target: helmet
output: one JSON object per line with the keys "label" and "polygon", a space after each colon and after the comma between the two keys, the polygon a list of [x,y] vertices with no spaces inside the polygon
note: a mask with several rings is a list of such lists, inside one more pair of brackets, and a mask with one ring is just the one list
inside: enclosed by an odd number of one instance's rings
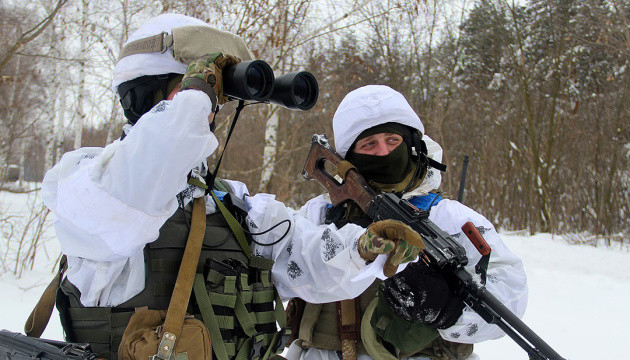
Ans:
{"label": "helmet", "polygon": [[233,34],[215,29],[201,20],[178,14],[162,14],[149,20],[130,36],[123,46],[119,59],[113,71],[113,88],[119,94],[125,115],[132,125],[158,102],[166,97],[179,81],[186,70],[189,62],[204,55],[219,52],[236,56],[243,60],[251,60],[253,56],[242,39]]}
{"label": "helmet", "polygon": [[[168,49],[163,53],[157,52],[141,53],[128,56],[119,59],[114,68],[112,88],[117,91],[120,84],[143,76],[158,75],[173,73],[180,74],[184,74],[188,64],[176,60],[172,49]],[[177,14],[163,14],[150,19],[145,23],[128,38],[123,47],[134,41],[156,35],[164,32],[171,33],[173,28],[188,26],[210,26],[203,21],[191,17]]]}
{"label": "helmet", "polygon": [[[112,86],[119,95],[124,114],[130,124],[134,125],[140,117],[155,105],[155,92],[160,89],[163,95],[159,98],[165,98],[169,91],[168,87],[170,82],[185,72],[188,64],[175,60],[172,48],[163,52],[157,52],[139,53],[121,57],[114,67]],[[191,26],[209,26],[202,21],[188,16],[176,14],[162,14],[151,19],[144,24],[129,37],[123,46],[123,50],[131,42],[164,33],[170,33],[174,27]]]}

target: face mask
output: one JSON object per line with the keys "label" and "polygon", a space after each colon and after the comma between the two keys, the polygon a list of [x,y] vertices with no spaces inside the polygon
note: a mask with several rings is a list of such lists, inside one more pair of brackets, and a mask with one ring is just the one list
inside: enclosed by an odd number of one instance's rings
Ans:
{"label": "face mask", "polygon": [[357,154],[352,151],[347,154],[346,159],[355,166],[364,178],[368,181],[373,181],[385,184],[393,184],[401,182],[406,177],[413,167],[408,153],[407,146],[402,143],[388,154],[384,156],[371,155],[365,154]]}

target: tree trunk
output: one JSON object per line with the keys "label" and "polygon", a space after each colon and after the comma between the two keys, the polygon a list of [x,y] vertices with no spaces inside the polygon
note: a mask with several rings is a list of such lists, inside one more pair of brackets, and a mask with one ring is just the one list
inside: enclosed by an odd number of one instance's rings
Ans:
{"label": "tree trunk", "polygon": [[277,109],[270,109],[271,114],[266,123],[264,140],[265,138],[265,144],[263,152],[263,165],[262,172],[258,188],[258,192],[264,192],[270,181],[273,174],[274,174],[276,166],[277,146],[277,140],[279,117]]}
{"label": "tree trunk", "polygon": [[82,59],[80,63],[79,80],[77,103],[77,115],[75,119],[74,136],[74,149],[79,149],[82,145],[82,132],[86,116],[84,111],[85,85],[85,70],[88,50],[87,45],[88,8],[90,3],[86,0],[82,0],[82,19],[80,33],[80,56]]}

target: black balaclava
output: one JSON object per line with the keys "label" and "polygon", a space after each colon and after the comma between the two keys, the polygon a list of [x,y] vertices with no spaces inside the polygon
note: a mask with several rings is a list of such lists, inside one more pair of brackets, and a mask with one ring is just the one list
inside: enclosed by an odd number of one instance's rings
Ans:
{"label": "black balaclava", "polygon": [[[369,182],[374,182],[384,184],[396,184],[402,182],[409,174],[415,168],[410,149],[411,135],[411,129],[403,125],[395,123],[387,123],[370,128],[364,131],[359,135],[350,149],[346,156],[346,160],[353,164],[362,175]],[[392,133],[401,135],[404,141],[390,153],[383,156],[363,154],[358,154],[354,152],[354,148],[358,140],[359,140],[379,133]]]}

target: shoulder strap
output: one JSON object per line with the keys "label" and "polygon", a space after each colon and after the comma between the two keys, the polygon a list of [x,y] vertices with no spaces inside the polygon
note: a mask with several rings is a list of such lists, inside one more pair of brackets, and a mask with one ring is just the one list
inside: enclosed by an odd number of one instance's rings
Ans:
{"label": "shoulder strap", "polygon": [[57,289],[59,288],[64,273],[67,268],[67,256],[63,254],[60,260],[58,272],[44,291],[40,299],[35,306],[28,318],[25,325],[24,330],[27,336],[39,338],[41,336],[47,325],[51,316],[55,302]]}
{"label": "shoulder strap", "polygon": [[248,259],[251,259],[251,249],[247,240],[245,234],[241,225],[225,206],[222,201],[219,200],[215,193],[211,191],[210,193],[216,204],[218,208],[224,217],[235,236],[237,240]]}
{"label": "shoulder strap", "polygon": [[359,302],[356,298],[336,302],[337,306],[338,332],[339,332],[342,345],[342,360],[357,360],[357,341],[359,338],[360,324],[359,326],[360,313]]}
{"label": "shoulder strap", "polygon": [[163,328],[164,330],[160,344],[157,350],[156,357],[165,360],[170,359],[175,348],[175,344],[180,335],[189,301],[193,285],[194,278],[196,271],[200,255],[206,228],[205,196],[194,199],[193,204],[191,227],[186,246],[171,299],[169,304]]}

